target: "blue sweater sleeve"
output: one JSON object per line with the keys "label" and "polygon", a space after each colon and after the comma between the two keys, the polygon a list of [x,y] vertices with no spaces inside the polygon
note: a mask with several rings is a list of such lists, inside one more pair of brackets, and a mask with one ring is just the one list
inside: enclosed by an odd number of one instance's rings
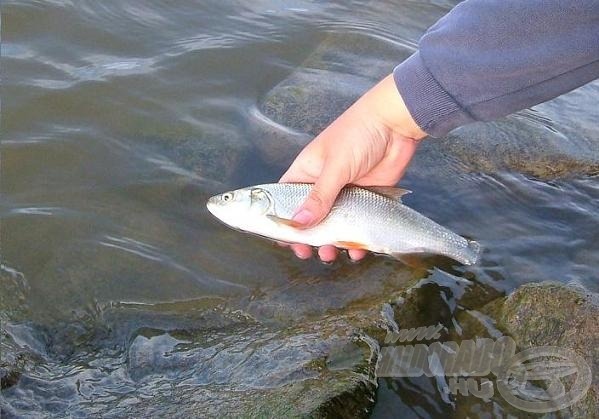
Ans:
{"label": "blue sweater sleeve", "polygon": [[454,128],[471,122],[492,120],[548,100],[585,84],[599,77],[599,0],[467,0],[457,6],[429,29],[420,40],[418,51],[394,69],[394,78],[398,89],[412,116],[421,128],[431,136],[442,136]]}

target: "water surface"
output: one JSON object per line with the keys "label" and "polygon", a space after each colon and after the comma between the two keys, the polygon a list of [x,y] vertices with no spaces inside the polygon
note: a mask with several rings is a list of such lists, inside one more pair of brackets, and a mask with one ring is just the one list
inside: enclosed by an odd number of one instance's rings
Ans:
{"label": "water surface", "polygon": [[[447,1],[357,2],[301,1],[43,1],[21,0],[2,3],[2,161],[1,172],[2,330],[5,349],[28,353],[20,378],[3,389],[0,404],[6,413],[71,415],[184,412],[188,403],[208,414],[245,407],[237,394],[260,397],[261,391],[304,379],[298,372],[306,361],[337,346],[339,339],[318,337],[309,328],[361,304],[378,307],[385,297],[416,281],[429,309],[422,312],[422,322],[454,324],[461,309],[478,305],[530,281],[553,280],[598,290],[599,230],[597,175],[583,170],[547,177],[532,176],[521,161],[500,168],[484,164],[486,151],[460,150],[453,143],[426,141],[402,184],[414,192],[405,203],[461,234],[479,240],[486,250],[476,267],[440,266],[419,273],[386,258],[371,257],[357,266],[343,259],[331,266],[295,260],[288,252],[267,242],[226,229],[209,215],[203,203],[214,193],[255,183],[276,181],[299,146],[340,111],[329,103],[348,103],[415,50],[420,34],[454,5]],[[505,122],[516,128],[509,138],[524,144],[539,132],[579,150],[597,150],[599,131],[594,113],[599,87],[596,83]],[[380,380],[374,416],[392,414],[434,417],[460,412],[429,380]],[[310,118],[296,101],[279,102],[285,86],[311,86],[326,94]],[[586,163],[574,153],[547,155],[549,167],[567,158]],[[470,415],[501,412],[501,406],[480,404]],[[492,127],[488,139],[503,130]]]}

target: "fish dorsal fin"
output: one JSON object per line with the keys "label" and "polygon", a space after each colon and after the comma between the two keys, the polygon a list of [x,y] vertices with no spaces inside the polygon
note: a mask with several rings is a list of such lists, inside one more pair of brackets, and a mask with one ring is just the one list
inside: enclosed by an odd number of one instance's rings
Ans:
{"label": "fish dorsal fin", "polygon": [[363,188],[368,190],[372,192],[386,197],[394,200],[401,201],[402,196],[411,193],[412,191],[406,189],[394,187],[384,186],[368,186]]}

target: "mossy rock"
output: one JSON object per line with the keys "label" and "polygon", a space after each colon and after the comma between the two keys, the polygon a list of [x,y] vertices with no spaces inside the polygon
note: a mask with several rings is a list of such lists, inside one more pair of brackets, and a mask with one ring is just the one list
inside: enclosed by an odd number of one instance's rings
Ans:
{"label": "mossy rock", "polygon": [[558,283],[543,282],[523,285],[506,298],[495,301],[486,307],[486,311],[496,318],[498,326],[513,338],[520,349],[544,346],[554,346],[571,349],[588,363],[593,373],[591,387],[584,398],[569,408],[573,417],[593,417],[599,410],[599,377],[596,373],[599,369],[599,302],[598,295],[589,293],[583,290]]}
{"label": "mossy rock", "polygon": [[0,312],[0,392],[7,390],[17,385],[23,375],[31,373],[36,367],[44,362],[44,354],[41,350],[39,342],[39,337],[35,335],[35,331],[26,324],[15,324],[11,322]]}
{"label": "mossy rock", "polygon": [[524,112],[492,122],[472,124],[458,128],[442,139],[435,140],[438,147],[459,159],[469,171],[492,173],[504,170],[516,171],[541,179],[551,179],[582,174],[591,175],[599,173],[599,153],[585,141],[579,138],[566,136],[559,132],[552,130],[530,118],[531,112]]}
{"label": "mossy rock", "polygon": [[297,131],[306,133],[313,136],[319,133],[366,91],[372,86],[373,82],[365,77],[342,73],[338,73],[327,70],[305,68],[295,72],[269,92],[266,98],[261,102],[260,109],[262,113],[279,124]]}
{"label": "mossy rock", "polygon": [[342,33],[330,33],[305,60],[302,64],[303,68],[324,70],[341,74],[348,74],[368,79],[372,81],[377,81],[390,74],[396,65],[410,56],[414,50],[408,47],[387,41],[364,33],[354,32],[344,32]]}
{"label": "mossy rock", "polygon": [[379,38],[359,33],[331,33],[325,38],[297,69],[284,80],[270,90],[260,102],[254,114],[249,121],[249,129],[254,143],[266,160],[277,166],[286,167],[313,136],[318,134],[365,92],[386,75],[390,74],[396,64],[411,54],[411,49],[385,41]]}
{"label": "mossy rock", "polygon": [[[310,138],[318,134],[382,77],[391,72],[394,66],[409,55],[411,51],[367,36],[354,34],[350,36],[331,35],[324,40],[296,71],[273,88],[261,101],[258,107],[259,118],[251,119],[252,137],[256,145],[269,160],[280,166],[288,164]],[[595,122],[599,116],[589,98],[596,97],[599,91],[599,83],[595,82],[546,103],[493,122],[472,124],[456,129],[443,138],[429,140],[442,152],[461,162],[461,170],[493,173],[504,170],[515,171],[541,179],[550,179],[580,175],[595,175],[599,173],[599,131]]]}
{"label": "mossy rock", "polygon": [[[45,409],[43,400],[36,406],[25,406],[16,400],[20,391],[43,392],[44,397],[53,397],[55,391],[72,394],[68,403],[53,412],[60,414],[62,407],[74,412],[113,416],[137,416],[150,413],[210,417],[226,415],[261,417],[365,417],[374,403],[376,386],[374,375],[376,349],[360,338],[352,318],[326,317],[316,322],[308,322],[285,328],[272,328],[236,310],[228,310],[220,300],[165,304],[150,307],[124,304],[103,307],[95,318],[81,318],[76,325],[40,328],[41,341],[51,349],[35,363],[16,345],[10,348],[10,358],[6,360],[4,351],[0,371],[7,404],[3,411],[20,415]],[[58,388],[47,387],[44,371],[69,363],[71,359],[90,364],[87,373],[95,375],[92,382],[83,377],[81,385],[91,390],[96,384],[101,388],[107,383],[133,385],[140,390],[115,401],[98,402],[91,406],[77,396],[78,377],[64,379]],[[96,367],[114,362],[113,355],[122,352],[126,362],[115,370]],[[37,365],[42,368],[34,381],[27,377],[21,384],[21,377]],[[138,397],[145,389],[155,394],[152,398]],[[157,379],[166,384],[157,393],[154,388]],[[3,350],[14,341],[3,336]],[[65,327],[70,327],[77,336],[66,333]]]}
{"label": "mossy rock", "polygon": [[0,267],[0,322],[6,318],[13,318],[20,317],[25,310],[25,306],[29,285],[27,280],[24,274],[3,264]]}
{"label": "mossy rock", "polygon": [[224,124],[220,125],[214,124],[199,127],[180,122],[178,125],[156,122],[143,124],[135,134],[139,143],[146,148],[143,152],[156,162],[164,161],[163,165],[181,169],[189,171],[203,179],[226,183],[235,175],[236,171],[243,161],[250,153],[251,145],[241,134],[236,127]]}

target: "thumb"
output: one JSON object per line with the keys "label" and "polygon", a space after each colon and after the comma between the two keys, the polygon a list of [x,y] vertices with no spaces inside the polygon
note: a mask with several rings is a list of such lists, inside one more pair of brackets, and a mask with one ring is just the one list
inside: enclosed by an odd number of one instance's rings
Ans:
{"label": "thumb", "polygon": [[322,171],[320,175],[314,184],[308,196],[304,202],[296,212],[293,219],[304,227],[311,227],[318,223],[328,215],[340,191],[347,183],[347,176],[345,176],[346,169],[331,162],[325,162]]}

